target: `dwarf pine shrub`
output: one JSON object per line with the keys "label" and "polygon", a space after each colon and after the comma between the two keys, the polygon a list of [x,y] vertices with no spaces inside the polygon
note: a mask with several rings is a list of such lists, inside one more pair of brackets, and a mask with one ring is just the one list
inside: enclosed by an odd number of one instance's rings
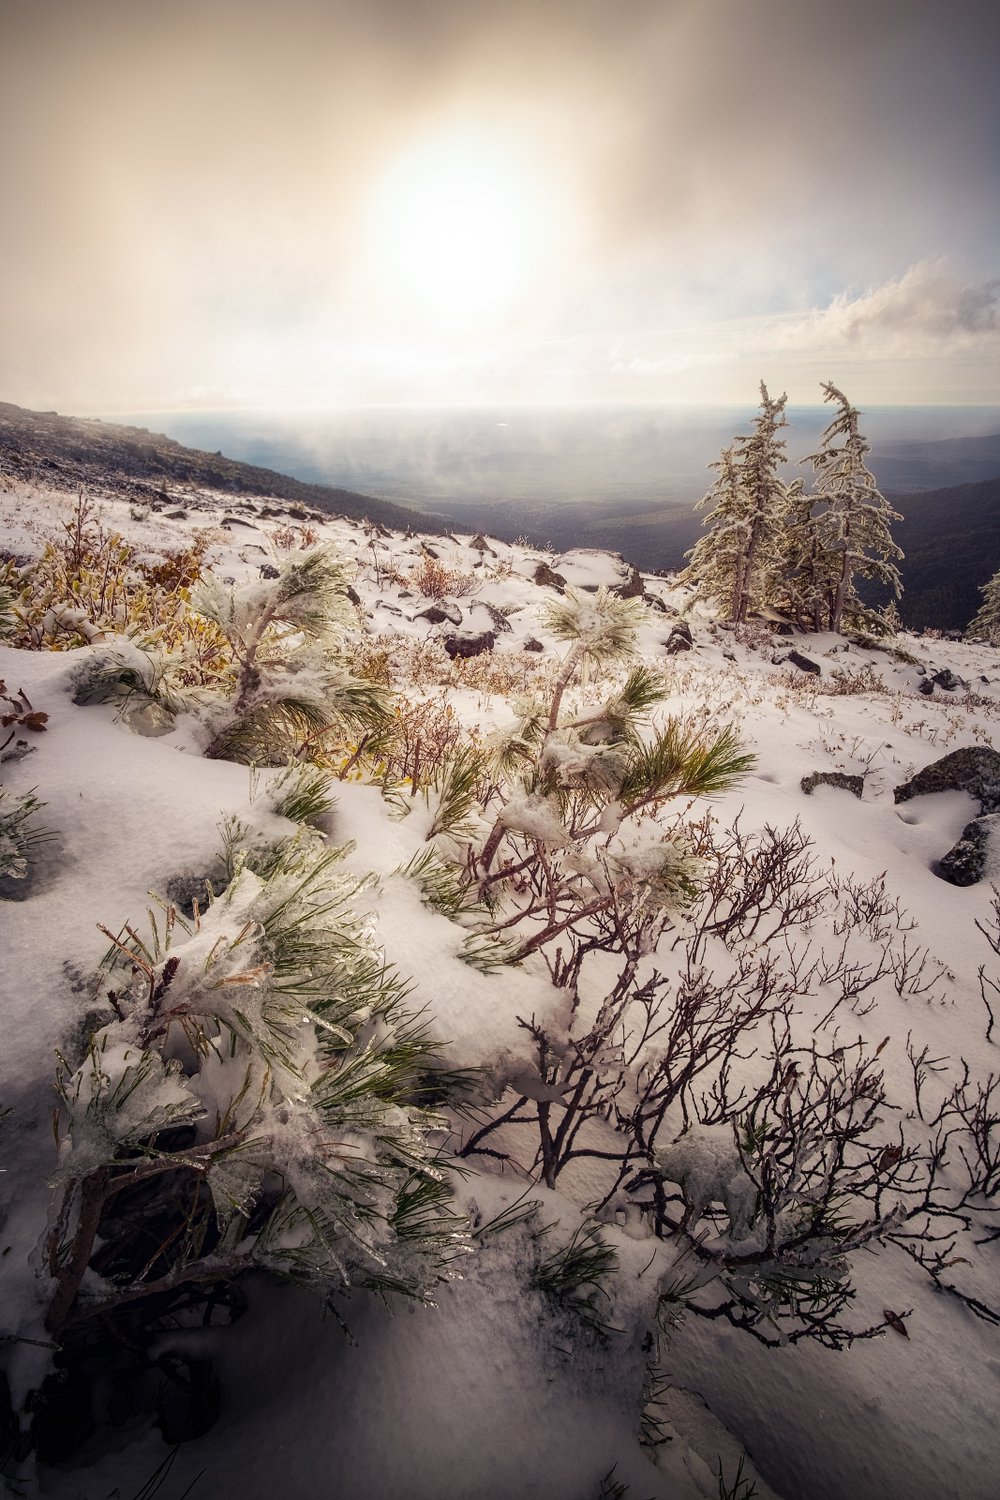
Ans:
{"label": "dwarf pine shrub", "polygon": [[193,1283],[229,1280],[256,1266],[330,1292],[354,1284],[427,1298],[463,1241],[430,1135],[441,1122],[419,1103],[433,1059],[424,1024],[405,1005],[405,985],[385,964],[354,904],[364,884],[341,869],[342,850],[326,849],[315,837],[299,836],[261,856],[237,855],[228,887],[186,915],[169,902],[150,914],[145,936],[130,924],[108,935],[108,1016],[89,1033],[82,1058],[60,1058],[57,1187],[60,1202],[44,1249],[53,1286],[47,1324],[53,1332],[127,1302]]}
{"label": "dwarf pine shrub", "polygon": [[45,804],[31,792],[16,798],[0,784],[0,880],[23,880],[28,876],[30,859],[37,847],[52,836],[50,832],[32,824],[33,817]]}

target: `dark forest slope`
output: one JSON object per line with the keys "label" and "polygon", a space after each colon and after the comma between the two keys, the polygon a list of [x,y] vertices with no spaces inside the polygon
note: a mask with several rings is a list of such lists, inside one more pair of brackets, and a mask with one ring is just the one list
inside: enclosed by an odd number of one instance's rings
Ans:
{"label": "dark forest slope", "polygon": [[964,629],[981,604],[981,588],[1000,568],[1000,478],[908,495],[891,495],[890,502],[904,519],[894,524],[891,532],[906,556],[900,566],[906,591],[899,605],[904,624],[912,628],[932,626],[944,629]]}

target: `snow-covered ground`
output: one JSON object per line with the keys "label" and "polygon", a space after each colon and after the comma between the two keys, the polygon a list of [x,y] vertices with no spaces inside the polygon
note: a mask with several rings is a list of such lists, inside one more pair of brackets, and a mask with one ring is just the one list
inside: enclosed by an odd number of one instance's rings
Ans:
{"label": "snow-covered ground", "polygon": [[[897,1245],[857,1253],[852,1324],[864,1328],[892,1310],[906,1321],[838,1353],[809,1343],[768,1349],[740,1330],[688,1314],[662,1348],[664,1444],[640,1448],[641,1366],[650,1288],[667,1254],[642,1218],[620,1215],[603,1229],[619,1256],[612,1321],[623,1332],[579,1339],[523,1275],[525,1226],[481,1239],[432,1307],[344,1298],[350,1340],[304,1291],[252,1281],[249,1312],[232,1328],[184,1337],[209,1339],[222,1385],[222,1413],[207,1435],[180,1448],[160,1494],[218,1498],[335,1495],[346,1500],[507,1500],[531,1494],[577,1500],[609,1496],[717,1497],[738,1474],[785,1500],[986,1500],[998,1493],[999,1330],[929,1278]],[[954,748],[996,744],[1000,709],[1000,653],[988,647],[900,634],[886,650],[824,635],[788,640],[760,623],[737,637],[667,578],[642,579],[652,604],[639,633],[640,655],[662,675],[668,695],[657,712],[687,714],[712,727],[732,723],[757,762],[736,788],[688,814],[751,831],[801,824],[818,866],[899,903],[893,920],[923,964],[913,982],[889,972],[839,1011],[840,1039],[881,1049],[889,1108],[902,1120],[915,1115],[911,1053],[933,1061],[927,1097],[967,1069],[981,1083],[998,1069],[978,972],[1000,977],[988,940],[996,866],[968,888],[946,883],[933,869],[980,808],[966,791],[944,791],[895,803],[893,789]],[[73,674],[93,646],[39,653],[0,646],[0,680],[49,718],[43,732],[24,731],[30,752],[4,760],[0,779],[11,797],[35,792],[50,839],[36,848],[29,875],[0,907],[3,1044],[0,1065],[2,1227],[0,1240],[5,1364],[19,1398],[45,1367],[44,1293],[39,1254],[53,1168],[54,1053],[79,1039],[93,974],[107,945],[96,927],[141,918],[148,893],[211,870],[225,817],[267,822],[261,790],[274,774],[202,757],[186,719],[161,736],[132,733],[111,705],[74,705]],[[541,562],[579,588],[628,584],[630,569],[603,553],[546,557],[530,547],[459,535],[433,544],[451,585],[437,607],[419,592],[424,543],[343,520],[261,514],[265,502],[189,493],[169,512],[132,513],[123,501],[102,501],[104,523],[154,555],[170,553],[207,528],[213,570],[240,583],[281,557],[296,527],[333,544],[357,567],[358,637],[372,651],[409,651],[410,692],[439,702],[485,736],[510,718],[510,697],[551,677],[563,651],[543,613],[555,589],[533,579]],[[349,867],[381,877],[369,900],[378,943],[412,985],[453,1065],[516,1073],[531,1063],[519,1017],[553,1014],[563,1002],[539,956],[484,974],[458,957],[466,930],[422,903],[413,883],[393,873],[423,846],[428,817],[421,801],[401,820],[371,784],[343,779],[324,829],[335,844],[354,840]],[[167,1453],[158,1434],[128,1425],[23,1481],[25,1490],[64,1499],[135,1495]],[[586,1170],[568,1171],[556,1194],[504,1162],[467,1156],[455,1199],[469,1219],[487,1221],[528,1190],[546,1222],[568,1226],[596,1194]],[[0,494],[0,542],[20,562],[36,556],[73,507],[67,495],[25,486]],[[952,1274],[964,1292],[994,1307],[1000,1302],[995,1246],[969,1242]],[[494,633],[493,651],[453,665],[424,644],[453,633]],[[864,776],[862,797],[825,784],[805,796],[800,780],[815,771]],[[830,1010],[832,990],[814,982],[797,999],[806,1030]],[[809,935],[815,951],[834,952],[839,938],[821,913]],[[693,650],[665,650],[679,616],[692,627]],[[962,681],[927,695],[920,686],[945,669]],[[792,646],[817,665],[813,674],[784,660]]]}

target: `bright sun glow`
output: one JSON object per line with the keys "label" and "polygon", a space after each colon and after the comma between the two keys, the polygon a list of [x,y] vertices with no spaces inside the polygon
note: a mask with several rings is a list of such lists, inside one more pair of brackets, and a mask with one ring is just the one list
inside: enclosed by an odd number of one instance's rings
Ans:
{"label": "bright sun glow", "polygon": [[529,160],[497,141],[457,133],[427,139],[396,157],[376,187],[371,224],[372,265],[383,295],[409,306],[413,313],[450,326],[494,324],[538,282],[551,258],[559,228],[558,208],[546,194]]}

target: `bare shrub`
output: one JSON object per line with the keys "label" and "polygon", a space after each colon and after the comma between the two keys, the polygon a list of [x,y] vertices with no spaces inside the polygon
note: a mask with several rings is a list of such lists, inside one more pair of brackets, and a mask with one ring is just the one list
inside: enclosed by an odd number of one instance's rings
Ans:
{"label": "bare shrub", "polygon": [[448,597],[464,597],[476,592],[481,585],[481,579],[475,574],[462,569],[449,567],[439,559],[424,554],[404,578],[405,584],[425,597],[438,600]]}

